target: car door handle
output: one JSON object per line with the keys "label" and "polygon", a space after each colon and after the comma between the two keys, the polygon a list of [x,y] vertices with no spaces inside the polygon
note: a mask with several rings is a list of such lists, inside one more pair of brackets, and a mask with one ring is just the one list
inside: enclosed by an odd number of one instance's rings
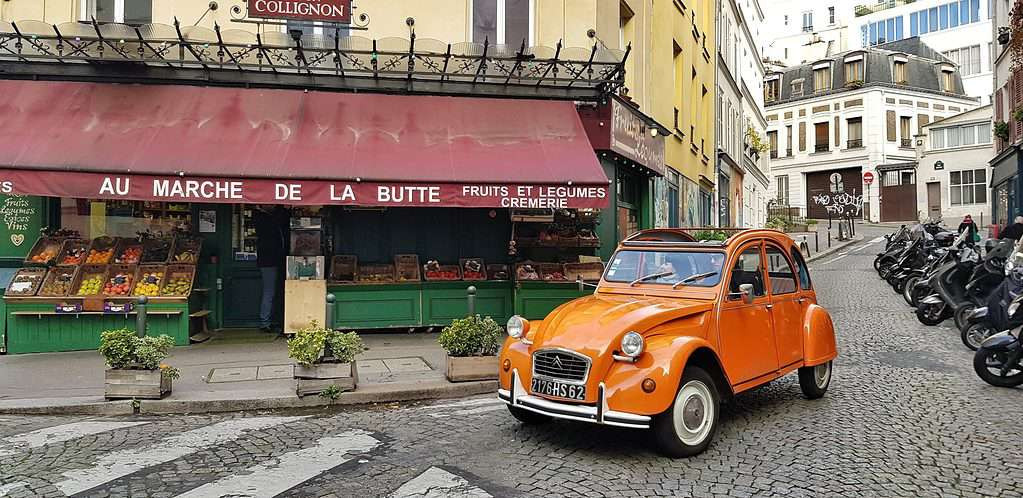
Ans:
{"label": "car door handle", "polygon": [[797,299],[798,304],[799,303],[803,303],[807,301],[807,298],[805,297],[801,297]]}
{"label": "car door handle", "polygon": [[767,309],[771,309],[773,308],[773,304],[767,304],[765,305]]}

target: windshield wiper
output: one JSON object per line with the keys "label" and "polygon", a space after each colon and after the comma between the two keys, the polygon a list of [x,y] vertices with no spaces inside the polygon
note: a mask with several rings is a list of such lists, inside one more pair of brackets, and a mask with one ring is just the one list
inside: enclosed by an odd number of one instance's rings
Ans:
{"label": "windshield wiper", "polygon": [[634,286],[639,283],[644,281],[649,280],[671,276],[675,274],[673,271],[667,271],[647,275],[639,278],[631,282],[629,286]]}
{"label": "windshield wiper", "polygon": [[687,277],[672,285],[672,290],[677,289],[678,286],[690,283],[707,278],[718,275],[719,272],[715,271],[711,271],[713,272],[708,272],[694,275]]}

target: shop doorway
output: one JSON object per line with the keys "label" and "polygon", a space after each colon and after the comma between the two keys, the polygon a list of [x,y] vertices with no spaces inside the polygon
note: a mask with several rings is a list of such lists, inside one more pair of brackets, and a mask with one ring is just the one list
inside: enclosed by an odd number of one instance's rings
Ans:
{"label": "shop doorway", "polygon": [[929,182],[927,185],[927,193],[928,217],[932,219],[941,219],[941,190],[939,182]]}

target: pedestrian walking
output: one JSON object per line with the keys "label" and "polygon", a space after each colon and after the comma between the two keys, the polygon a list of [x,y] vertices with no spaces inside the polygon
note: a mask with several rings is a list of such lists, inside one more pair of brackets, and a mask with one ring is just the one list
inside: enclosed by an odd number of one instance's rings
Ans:
{"label": "pedestrian walking", "polygon": [[972,219],[971,215],[967,214],[958,228],[957,233],[961,234],[965,230],[970,230],[967,238],[970,242],[975,242],[979,241],[978,229],[975,223]]}

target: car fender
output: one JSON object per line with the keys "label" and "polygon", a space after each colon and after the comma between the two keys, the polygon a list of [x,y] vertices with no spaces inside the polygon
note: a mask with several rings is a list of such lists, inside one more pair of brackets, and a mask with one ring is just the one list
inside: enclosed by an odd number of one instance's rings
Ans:
{"label": "car fender", "polygon": [[[528,345],[519,339],[508,337],[501,349],[498,360],[499,384],[502,389],[509,390],[511,387],[511,381],[512,371],[517,369],[523,382],[531,382],[531,356]],[[509,361],[509,367],[506,371],[504,367],[505,361]]]}
{"label": "car fender", "polygon": [[804,361],[804,366],[812,366],[825,363],[837,357],[837,349],[833,322],[829,313],[823,307],[813,304],[808,307],[804,319],[804,351],[803,355]]}
{"label": "car fender", "polygon": [[[647,340],[645,351],[635,363],[616,361],[604,379],[608,408],[613,410],[645,415],[656,415],[668,410],[675,398],[683,372],[693,354],[698,351],[701,361],[707,361],[708,356],[717,362],[716,371],[707,372],[718,382],[726,385],[717,386],[719,390],[731,393],[731,386],[724,374],[713,347],[707,340],[701,337],[664,335],[651,337]],[[643,391],[642,384],[645,379],[652,379],[656,384],[654,391],[649,393]]]}

